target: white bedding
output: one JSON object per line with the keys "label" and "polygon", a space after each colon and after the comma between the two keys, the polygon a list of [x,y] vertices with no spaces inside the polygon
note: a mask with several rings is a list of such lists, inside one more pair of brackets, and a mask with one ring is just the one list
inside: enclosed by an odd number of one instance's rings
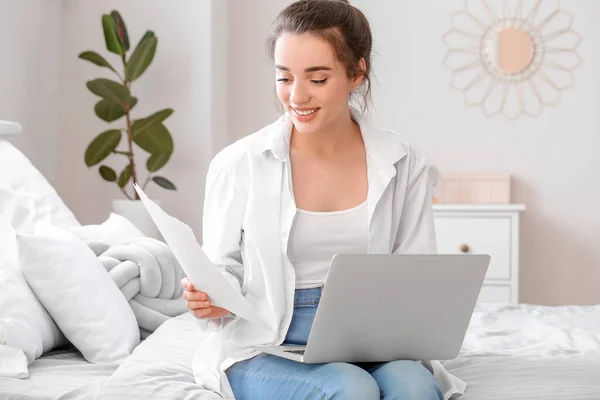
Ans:
{"label": "white bedding", "polygon": [[467,389],[464,395],[457,399],[462,400],[594,400],[600,399],[600,360],[598,356],[563,356],[548,358],[491,356],[468,358],[460,357],[444,364],[447,370],[467,382]]}
{"label": "white bedding", "polygon": [[135,349],[133,353],[104,384],[99,399],[103,400],[156,399],[176,399],[180,400],[195,399],[221,399],[221,396],[205,392],[194,380],[192,368],[192,363],[196,348],[201,342],[204,333],[200,330],[199,326],[190,313],[186,313],[169,320],[164,323],[139,346]]}
{"label": "white bedding", "polygon": [[49,352],[29,365],[29,378],[24,379],[6,378],[0,377],[0,399],[4,400],[29,399],[42,400],[59,399],[75,399],[80,400],[95,399],[100,389],[102,382],[115,371],[116,366],[95,364],[88,363],[77,349],[69,345],[69,347]]}
{"label": "white bedding", "polygon": [[513,399],[518,400],[550,399],[600,400],[600,306],[545,307],[530,305],[488,305],[479,305],[474,314],[459,357],[443,363],[447,370],[467,382],[467,390],[460,400],[488,400]]}
{"label": "white bedding", "polygon": [[591,355],[600,353],[600,305],[592,306],[571,306],[551,307],[525,304],[511,305],[480,304],[475,308],[460,354],[464,357],[480,357],[501,355],[506,356],[523,356],[528,355],[545,358],[562,355]]}
{"label": "white bedding", "polygon": [[[600,306],[578,307],[548,307],[525,305],[506,306],[494,305],[480,305],[475,311],[459,357],[443,363],[449,371],[467,382],[467,392],[459,400],[536,400],[541,399],[600,400]],[[28,396],[7,398],[26,398],[33,399],[56,398],[73,386],[71,394],[82,393],[82,384],[93,393],[103,380],[99,400],[136,399],[221,399],[218,395],[206,393],[194,381],[191,367],[195,349],[204,335],[191,315],[186,313],[165,322],[126,359],[112,375],[101,367],[86,363],[81,357],[67,357],[69,364],[61,364],[57,358],[48,361],[47,356],[31,365],[32,379],[27,386],[23,380],[14,380],[17,386],[11,387],[13,392],[27,390]],[[0,380],[1,393],[6,381]],[[46,368],[52,362],[57,369]],[[67,398],[88,398],[75,396]],[[44,360],[45,367],[39,363]]]}
{"label": "white bedding", "polygon": [[[461,400],[502,399],[525,400],[549,399],[600,400],[600,306],[588,307],[547,307],[527,305],[479,305],[475,311],[459,358],[443,363],[447,369],[468,383],[467,391]],[[168,321],[137,349],[103,386],[101,399],[126,399],[129,393],[136,393],[135,398],[218,398],[204,393],[193,381],[191,365],[195,347],[203,336],[189,313]]]}

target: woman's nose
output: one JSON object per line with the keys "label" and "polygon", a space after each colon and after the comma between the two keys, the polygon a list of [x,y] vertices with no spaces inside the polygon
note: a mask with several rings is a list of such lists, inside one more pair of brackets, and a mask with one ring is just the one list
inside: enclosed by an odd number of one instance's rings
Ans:
{"label": "woman's nose", "polygon": [[290,95],[290,103],[298,105],[303,104],[309,102],[310,98],[310,95],[305,87],[302,83],[294,82]]}

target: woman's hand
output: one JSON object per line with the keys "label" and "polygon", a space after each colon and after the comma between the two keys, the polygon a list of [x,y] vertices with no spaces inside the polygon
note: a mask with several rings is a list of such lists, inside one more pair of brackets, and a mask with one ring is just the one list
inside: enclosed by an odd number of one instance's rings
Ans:
{"label": "woman's hand", "polygon": [[229,311],[223,308],[215,306],[211,306],[208,296],[205,292],[196,291],[190,280],[187,277],[181,280],[181,286],[186,289],[183,296],[187,301],[186,306],[196,318],[203,319],[219,319],[229,314]]}

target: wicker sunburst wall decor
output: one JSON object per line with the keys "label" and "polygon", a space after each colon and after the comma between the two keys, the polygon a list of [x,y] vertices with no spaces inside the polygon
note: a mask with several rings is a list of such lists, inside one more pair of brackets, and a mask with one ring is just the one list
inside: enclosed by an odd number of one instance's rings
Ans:
{"label": "wicker sunburst wall decor", "polygon": [[562,92],[574,86],[574,70],[583,62],[577,51],[582,37],[573,30],[573,14],[561,9],[559,0],[465,0],[464,9],[451,14],[452,27],[442,37],[448,49],[443,62],[452,73],[451,86],[463,92],[465,105],[481,107],[486,116],[503,115],[512,120],[524,115],[538,117],[545,106],[556,105],[560,102]]}

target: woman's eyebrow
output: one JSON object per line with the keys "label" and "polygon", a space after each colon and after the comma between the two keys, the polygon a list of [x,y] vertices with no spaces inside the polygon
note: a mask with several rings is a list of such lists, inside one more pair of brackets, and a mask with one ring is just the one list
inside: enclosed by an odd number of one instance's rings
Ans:
{"label": "woman's eyebrow", "polygon": [[[322,70],[329,71],[333,70],[329,67],[325,66],[313,66],[315,67],[310,67],[305,69],[306,74],[307,73],[310,72],[321,71]],[[281,70],[290,72],[290,69],[284,66],[280,65],[275,65],[275,68]]]}

